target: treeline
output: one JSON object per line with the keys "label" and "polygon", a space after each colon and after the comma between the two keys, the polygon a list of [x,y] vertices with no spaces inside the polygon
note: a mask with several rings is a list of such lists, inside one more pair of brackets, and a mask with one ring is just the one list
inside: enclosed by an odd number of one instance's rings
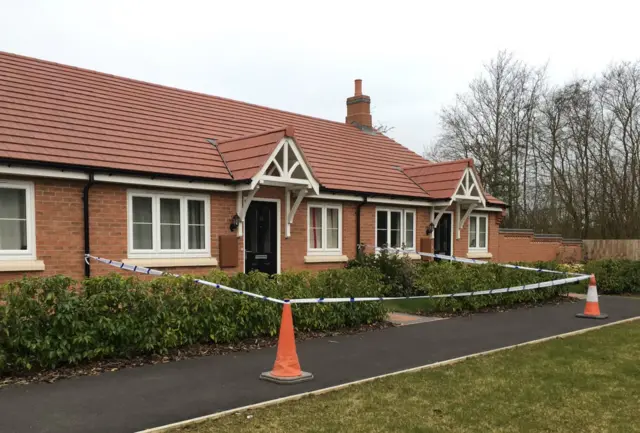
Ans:
{"label": "treeline", "polygon": [[551,85],[546,70],[546,65],[539,67],[528,65],[507,52],[500,52],[485,68],[484,73],[470,83],[467,92],[457,95],[454,103],[440,110],[441,134],[426,154],[428,158],[437,160],[473,157],[486,190],[511,205],[503,226],[515,228],[532,228],[541,233],[557,233],[574,238],[639,238],[640,231],[640,61],[610,64],[597,77],[575,79],[561,86]]}

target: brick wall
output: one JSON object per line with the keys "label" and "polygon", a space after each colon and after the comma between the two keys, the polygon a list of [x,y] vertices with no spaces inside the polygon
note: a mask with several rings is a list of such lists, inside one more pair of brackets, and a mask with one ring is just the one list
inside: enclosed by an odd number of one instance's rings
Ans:
{"label": "brick wall", "polygon": [[[82,276],[84,267],[84,240],[82,196],[83,182],[64,180],[40,179],[34,182],[35,217],[36,221],[36,245],[37,259],[45,261],[46,269],[42,272],[0,272],[0,282],[13,280],[21,277],[25,274],[32,275],[53,275],[62,273],[74,277]],[[11,177],[15,179],[31,181],[31,179]]]}
{"label": "brick wall", "polygon": [[581,243],[565,243],[561,237],[536,237],[532,231],[524,231],[518,232],[508,232],[498,233],[499,243],[499,251],[497,257],[499,261],[504,262],[527,261],[527,262],[538,261],[556,261],[570,263],[582,260],[582,247]]}
{"label": "brick wall", "polygon": [[[30,180],[34,182],[36,226],[36,246],[37,258],[45,262],[45,272],[0,272],[0,282],[16,279],[24,275],[37,275],[44,276],[62,274],[78,279],[84,276],[84,237],[82,192],[85,181],[46,179],[22,179],[13,176],[12,179]],[[111,184],[95,184],[90,191],[91,224],[90,229],[92,254],[119,260],[127,258],[127,186]],[[488,249],[496,262],[546,260],[577,261],[582,258],[581,245],[565,243],[559,238],[539,239],[530,232],[510,233],[499,233],[499,227],[502,217],[499,213],[489,212]],[[307,254],[307,214],[309,202],[321,202],[316,199],[304,199],[295,215],[289,239],[285,237],[286,214],[284,188],[264,187],[257,193],[256,198],[267,198],[280,200],[281,270],[301,269],[318,270],[343,267],[345,263],[305,263],[304,258]],[[236,212],[236,193],[206,192],[211,198],[211,252],[213,257],[219,257],[219,235],[230,234],[229,225],[232,217]],[[356,215],[358,202],[342,202],[342,252],[350,258],[356,257]],[[391,206],[368,203],[361,208],[361,242],[369,246],[375,246],[375,217],[377,208],[395,208]],[[460,234],[460,239],[456,239],[455,222],[455,207],[452,206],[454,255],[465,257],[468,252],[468,220]],[[426,237],[425,232],[430,220],[430,213],[426,207],[413,208],[416,212],[416,246],[420,247],[420,239]],[[235,272],[244,270],[243,238],[238,238],[239,266],[224,271]],[[103,275],[117,270],[102,264],[92,263],[92,275]],[[171,272],[201,274],[208,272],[206,267],[183,268],[170,268]],[[427,251],[433,251],[433,241],[429,239]]]}

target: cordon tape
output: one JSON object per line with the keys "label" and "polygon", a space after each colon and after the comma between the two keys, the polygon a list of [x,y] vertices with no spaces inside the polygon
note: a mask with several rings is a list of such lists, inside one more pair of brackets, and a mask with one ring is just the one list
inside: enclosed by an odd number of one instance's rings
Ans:
{"label": "cordon tape", "polygon": [[[460,297],[475,296],[498,294],[540,289],[550,287],[579,282],[590,278],[590,275],[565,272],[540,268],[536,268],[507,264],[493,263],[491,264],[513,269],[567,275],[572,275],[566,278],[505,288],[445,294],[398,297],[356,297],[280,299],[265,296],[255,293],[237,289],[220,284],[200,279],[194,279],[194,282],[230,292],[280,304],[304,304],[365,302],[416,299],[456,298]],[[121,269],[148,275],[181,277],[180,275],[169,273],[154,269],[124,263],[87,254],[84,259],[88,264],[90,259]],[[411,251],[412,254],[418,254],[422,256],[477,265],[485,265],[491,262],[438,254]],[[398,253],[409,253],[409,251],[398,249],[387,248],[387,250]]]}

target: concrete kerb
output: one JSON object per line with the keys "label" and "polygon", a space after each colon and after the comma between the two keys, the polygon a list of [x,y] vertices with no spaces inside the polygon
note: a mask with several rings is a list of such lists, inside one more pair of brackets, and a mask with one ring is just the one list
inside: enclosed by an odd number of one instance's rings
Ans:
{"label": "concrete kerb", "polygon": [[476,353],[438,362],[415,367],[359,380],[321,389],[270,400],[203,416],[166,425],[143,430],[136,433],[155,433],[166,432],[176,428],[212,420],[236,413],[275,405],[304,398],[304,397],[321,395],[330,392],[373,381],[387,377],[450,365],[469,359],[493,354],[499,352],[521,347],[574,336],[590,332],[591,331],[638,320],[640,316],[634,317],[600,325],[556,335],[490,350]]}

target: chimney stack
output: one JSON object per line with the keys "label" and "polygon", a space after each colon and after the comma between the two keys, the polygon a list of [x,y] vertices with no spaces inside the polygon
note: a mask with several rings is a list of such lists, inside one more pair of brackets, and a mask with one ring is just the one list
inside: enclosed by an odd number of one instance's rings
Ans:
{"label": "chimney stack", "polygon": [[355,87],[354,96],[347,98],[346,105],[347,103],[347,109],[346,124],[352,124],[363,130],[372,130],[372,117],[370,111],[370,97],[362,94],[362,79],[355,79]]}

